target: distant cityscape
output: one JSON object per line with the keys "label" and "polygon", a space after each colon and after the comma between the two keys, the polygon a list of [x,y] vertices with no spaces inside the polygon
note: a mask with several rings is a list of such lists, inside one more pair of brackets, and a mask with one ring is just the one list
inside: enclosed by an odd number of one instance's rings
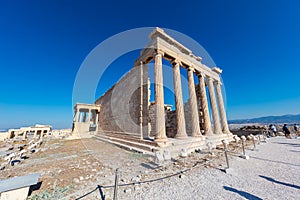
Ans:
{"label": "distant cityscape", "polygon": [[256,118],[248,119],[244,119],[228,120],[229,124],[236,124],[253,123],[257,123],[264,124],[275,123],[279,124],[280,123],[295,124],[293,123],[300,124],[300,114],[293,115],[289,114],[288,115],[276,116],[268,116]]}

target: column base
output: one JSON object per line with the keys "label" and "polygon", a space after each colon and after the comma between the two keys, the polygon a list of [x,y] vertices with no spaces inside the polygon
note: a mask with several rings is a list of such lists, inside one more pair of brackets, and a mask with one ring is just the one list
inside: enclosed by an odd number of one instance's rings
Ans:
{"label": "column base", "polygon": [[177,136],[176,134],[175,139],[185,139],[189,137],[186,135],[179,135]]}
{"label": "column base", "polygon": [[167,142],[168,140],[168,138],[166,137],[162,138],[155,138],[154,141],[157,142]]}
{"label": "column base", "polygon": [[153,141],[155,141],[159,147],[164,147],[168,146],[168,139],[166,138],[157,138]]}
{"label": "column base", "polygon": [[192,134],[192,137],[199,138],[204,136],[201,134]]}
{"label": "column base", "polygon": [[223,134],[234,135],[229,131],[231,130],[223,130]]}
{"label": "column base", "polygon": [[207,131],[209,132],[204,132],[203,136],[204,135],[207,136],[212,136],[213,134],[213,132],[211,131]]}

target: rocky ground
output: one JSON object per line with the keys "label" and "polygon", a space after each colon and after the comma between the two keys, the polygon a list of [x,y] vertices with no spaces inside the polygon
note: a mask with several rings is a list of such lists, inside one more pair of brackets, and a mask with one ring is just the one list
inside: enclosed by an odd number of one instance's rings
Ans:
{"label": "rocky ground", "polygon": [[[250,157],[249,161],[238,157],[242,151],[241,144],[232,143],[229,147],[230,169],[228,174],[223,171],[226,167],[223,147],[219,146],[212,154],[205,152],[196,152],[186,158],[173,159],[162,163],[156,163],[154,158],[136,153],[127,151],[95,139],[73,140],[45,140],[35,153],[28,154],[28,158],[13,166],[6,165],[5,169],[0,171],[0,179],[24,175],[37,172],[41,173],[41,183],[40,188],[32,192],[31,199],[40,199],[44,197],[51,199],[113,199],[113,190],[115,175],[115,169],[119,167],[119,178],[118,199],[297,199],[300,195],[300,156],[300,139],[288,139],[280,137],[270,138],[267,143],[256,144],[257,150],[252,151],[253,145],[251,141],[247,142],[246,152]],[[7,144],[1,143],[0,150],[7,149]],[[21,145],[15,142],[14,146]]]}
{"label": "rocky ground", "polygon": [[253,151],[246,151],[250,158],[249,160],[242,159],[231,154],[230,165],[232,169],[229,174],[225,173],[221,170],[223,166],[212,166],[208,168],[196,168],[184,174],[183,178],[178,175],[173,177],[156,182],[143,184],[139,186],[138,190],[129,195],[119,194],[124,199],[229,199],[282,199],[299,199],[300,195],[300,140],[298,139],[287,139],[282,137],[268,139],[268,143],[263,143],[257,146],[257,150]]}

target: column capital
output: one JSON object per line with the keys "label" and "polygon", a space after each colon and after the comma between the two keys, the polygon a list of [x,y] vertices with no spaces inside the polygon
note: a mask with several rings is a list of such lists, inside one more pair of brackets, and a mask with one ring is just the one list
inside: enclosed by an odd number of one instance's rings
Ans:
{"label": "column capital", "polygon": [[223,85],[222,84],[221,81],[215,80],[214,83],[214,85],[219,86]]}
{"label": "column capital", "polygon": [[161,54],[159,55],[164,56],[165,53],[160,49],[156,49],[155,51],[155,55]]}
{"label": "column capital", "polygon": [[207,81],[213,81],[213,78],[209,76],[206,76]]}
{"label": "column capital", "polygon": [[177,64],[181,66],[182,64],[180,60],[176,59],[175,59],[171,61],[172,66],[175,66]]}
{"label": "column capital", "polygon": [[195,69],[193,65],[189,66],[188,66],[187,70],[190,71],[195,72]]}
{"label": "column capital", "polygon": [[199,71],[197,71],[196,74],[198,78],[202,77],[206,77],[206,76],[203,72]]}

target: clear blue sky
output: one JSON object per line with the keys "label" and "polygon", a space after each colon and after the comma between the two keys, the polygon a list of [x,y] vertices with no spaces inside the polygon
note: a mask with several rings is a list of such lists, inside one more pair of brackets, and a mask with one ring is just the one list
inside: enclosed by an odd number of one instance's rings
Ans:
{"label": "clear blue sky", "polygon": [[[1,0],[0,5],[0,129],[30,125],[37,123],[46,124],[51,124],[56,128],[71,127],[72,119],[72,90],[77,71],[87,54],[101,42],[113,35],[126,30],[141,27],[153,27],[157,26],[176,30],[189,36],[201,44],[211,56],[216,64],[224,70],[222,77],[225,83],[227,100],[228,119],[249,118],[270,115],[278,115],[291,113],[300,113],[300,63],[299,59],[300,51],[300,1],[270,1],[254,0],[182,1],[128,1],[57,1],[53,0],[37,1],[7,1]],[[111,73],[111,77],[117,79],[123,74]]]}

